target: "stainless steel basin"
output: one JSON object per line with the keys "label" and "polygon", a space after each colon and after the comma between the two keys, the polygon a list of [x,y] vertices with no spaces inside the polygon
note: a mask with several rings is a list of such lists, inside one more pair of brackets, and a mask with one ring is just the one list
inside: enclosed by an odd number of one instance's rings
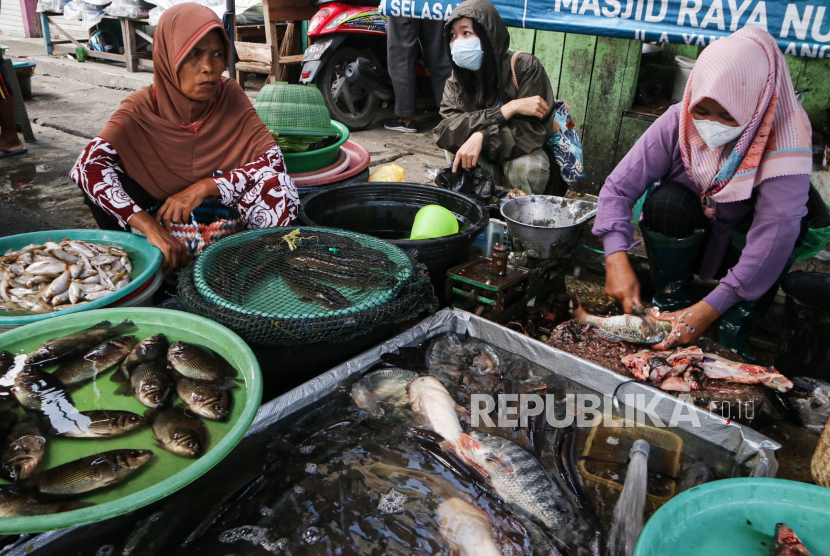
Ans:
{"label": "stainless steel basin", "polygon": [[501,207],[501,213],[505,220],[516,250],[527,252],[528,256],[541,259],[557,259],[570,253],[576,243],[583,224],[597,214],[597,203],[553,196],[531,195],[511,199]]}

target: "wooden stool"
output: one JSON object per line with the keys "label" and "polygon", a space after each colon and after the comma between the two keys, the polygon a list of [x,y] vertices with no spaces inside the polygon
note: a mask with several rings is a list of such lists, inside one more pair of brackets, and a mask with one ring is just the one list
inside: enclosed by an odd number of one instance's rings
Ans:
{"label": "wooden stool", "polygon": [[23,99],[12,61],[8,58],[4,58],[5,63],[6,73],[9,77],[10,85],[14,99],[14,110],[16,123],[20,128],[25,142],[31,143],[36,141]]}

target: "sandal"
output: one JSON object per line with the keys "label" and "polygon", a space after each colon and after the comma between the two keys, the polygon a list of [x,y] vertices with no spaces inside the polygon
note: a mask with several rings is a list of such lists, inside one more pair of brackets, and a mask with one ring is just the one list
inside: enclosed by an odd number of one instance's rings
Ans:
{"label": "sandal", "polygon": [[24,148],[15,151],[11,151],[6,149],[0,148],[0,159],[13,156],[20,155],[27,153],[28,149],[24,147]]}

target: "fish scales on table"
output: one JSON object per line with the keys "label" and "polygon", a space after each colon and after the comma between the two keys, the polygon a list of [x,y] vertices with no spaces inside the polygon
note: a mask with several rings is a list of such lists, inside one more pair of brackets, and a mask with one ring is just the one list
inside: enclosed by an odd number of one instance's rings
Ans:
{"label": "fish scales on table", "polygon": [[[49,241],[42,245],[29,245],[17,251],[10,250],[0,258],[0,309],[16,312],[44,313],[72,308],[105,296],[128,285],[133,269],[127,254],[121,247],[114,245],[104,245],[64,239],[61,243]],[[83,280],[83,285],[89,285],[93,282],[102,286],[102,290],[88,291],[81,287]]]}

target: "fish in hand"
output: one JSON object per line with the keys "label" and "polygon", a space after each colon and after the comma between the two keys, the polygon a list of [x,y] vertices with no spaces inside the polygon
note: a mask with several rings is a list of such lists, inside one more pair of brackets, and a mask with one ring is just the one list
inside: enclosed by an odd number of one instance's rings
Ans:
{"label": "fish in hand", "polygon": [[112,338],[137,331],[137,327],[130,320],[126,320],[113,327],[109,321],[103,321],[89,328],[62,337],[49,340],[30,354],[25,361],[26,365],[53,363],[59,362],[85,352],[102,343]]}
{"label": "fish in hand", "polygon": [[604,339],[614,342],[624,342],[654,345],[663,341],[671,331],[672,327],[671,322],[654,320],[648,313],[645,318],[652,318],[651,324],[656,333],[652,333],[648,325],[644,322],[644,318],[629,314],[609,317],[600,317],[589,314],[581,305],[577,298],[576,302],[571,301],[571,313],[576,319],[592,328],[595,334]]}
{"label": "fish in hand", "polygon": [[130,352],[137,341],[136,336],[126,336],[114,339],[73,360],[64,363],[52,374],[66,386],[78,386],[95,378],[121,362]]}
{"label": "fish in hand", "polygon": [[194,416],[182,407],[173,407],[150,415],[150,423],[155,437],[161,446],[170,453],[187,458],[197,458],[203,454],[207,447],[208,439],[208,431],[204,424],[199,418]]}
{"label": "fish in hand", "polygon": [[60,465],[33,475],[26,483],[37,488],[41,494],[57,496],[71,496],[81,494],[109,486],[118,482],[135,472],[149,460],[153,454],[152,450],[132,449],[118,449],[89,456]]}

